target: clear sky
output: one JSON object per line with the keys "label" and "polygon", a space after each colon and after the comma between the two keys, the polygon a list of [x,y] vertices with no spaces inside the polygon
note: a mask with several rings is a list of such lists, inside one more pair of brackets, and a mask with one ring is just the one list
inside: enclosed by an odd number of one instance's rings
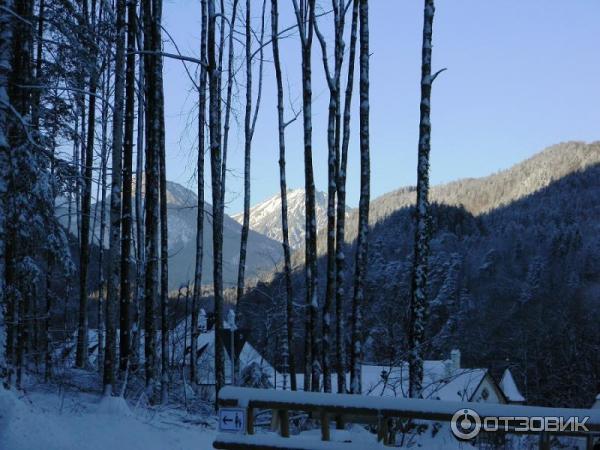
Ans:
{"label": "clear sky", "polygon": [[[431,178],[434,185],[460,178],[482,176],[510,166],[553,144],[568,140],[600,140],[600,0],[437,0],[434,27],[433,68],[448,68],[434,83],[432,98],[432,135]],[[415,184],[419,107],[420,54],[423,0],[372,0],[370,4],[371,98],[371,198],[402,186]],[[168,178],[195,190],[196,129],[195,111],[197,96],[180,61],[166,60],[165,68],[167,164]],[[272,51],[270,46],[264,50],[266,59],[262,103],[253,143],[251,204],[257,203],[279,192],[275,78],[272,66]],[[326,135],[328,94],[324,80],[320,48],[315,38],[313,50],[313,123],[315,176],[318,190],[327,190]],[[164,0],[164,22],[183,54],[198,56],[200,13],[199,0]],[[229,158],[230,173],[227,182],[228,215],[242,209],[243,117],[244,75],[240,72]],[[301,108],[300,50],[299,39],[295,36],[282,42],[284,76],[290,81],[285,98]],[[303,166],[302,121],[298,120],[286,129],[288,173],[288,187],[304,186]],[[348,205],[357,206],[359,193],[358,116],[355,101],[348,176]],[[291,0],[280,0],[280,29],[294,23]],[[320,29],[326,32],[332,29],[332,16],[319,18]],[[253,0],[253,23],[258,26],[261,1]],[[270,1],[267,1],[267,17],[270,17]],[[173,51],[172,46],[166,42],[166,51]],[[239,0],[243,10],[246,1]],[[321,3],[325,9],[330,1]]]}

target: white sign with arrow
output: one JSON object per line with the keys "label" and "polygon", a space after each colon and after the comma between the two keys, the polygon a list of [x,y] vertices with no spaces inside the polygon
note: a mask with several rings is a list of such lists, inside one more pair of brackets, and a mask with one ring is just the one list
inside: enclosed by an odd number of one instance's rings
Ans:
{"label": "white sign with arrow", "polygon": [[223,432],[238,433],[243,433],[245,430],[245,410],[242,408],[219,408],[219,431]]}

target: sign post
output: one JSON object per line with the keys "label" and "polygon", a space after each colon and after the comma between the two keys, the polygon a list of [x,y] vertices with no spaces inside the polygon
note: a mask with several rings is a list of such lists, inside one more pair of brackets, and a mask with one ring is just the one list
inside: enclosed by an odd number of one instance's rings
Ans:
{"label": "sign post", "polygon": [[245,431],[246,414],[244,408],[219,408],[219,432],[244,433]]}

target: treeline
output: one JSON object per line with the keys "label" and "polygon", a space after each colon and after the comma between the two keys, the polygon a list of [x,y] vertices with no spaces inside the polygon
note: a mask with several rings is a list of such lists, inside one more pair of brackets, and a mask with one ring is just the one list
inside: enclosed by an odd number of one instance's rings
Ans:
{"label": "treeline", "polygon": [[[292,389],[297,389],[296,371],[304,371],[304,390],[331,391],[333,374],[337,373],[340,392],[360,393],[360,363],[364,360],[365,323],[368,292],[370,176],[369,77],[369,5],[367,0],[333,0],[325,8],[314,0],[293,0],[290,9],[296,23],[287,29],[279,26],[280,3],[201,0],[198,11],[201,27],[198,57],[165,52],[163,40],[171,37],[162,24],[163,0],[16,0],[2,0],[0,11],[0,258],[1,326],[0,371],[6,386],[23,387],[23,372],[43,364],[46,379],[52,377],[54,350],[76,339],[75,366],[101,372],[104,396],[122,393],[129,377],[143,378],[148,398],[163,403],[168,402],[170,311],[168,292],[169,261],[165,138],[164,57],[195,65],[196,72],[187,72],[197,94],[197,236],[191,300],[189,380],[195,385],[199,308],[202,301],[205,213],[212,229],[212,287],[215,328],[215,376],[217,392],[224,384],[223,321],[224,297],[223,266],[224,212],[230,132],[235,92],[244,91],[244,206],[236,288],[237,308],[247,308],[246,267],[250,212],[252,141],[261,104],[263,77],[271,51],[277,91],[278,131],[285,293],[281,348],[284,371],[290,375]],[[425,0],[421,69],[421,95],[418,150],[417,211],[411,275],[410,326],[407,335],[411,373],[411,395],[420,396],[426,328],[430,209],[429,204],[430,101],[432,84],[439,72],[431,71],[434,0]],[[302,311],[293,306],[299,291],[294,285],[287,222],[285,129],[301,115],[303,131],[306,220]],[[329,100],[327,119],[328,190],[325,280],[320,280],[313,158],[313,51],[320,51]],[[360,176],[355,248],[351,253],[344,242],[346,173],[351,130],[359,136]],[[287,110],[278,40],[291,34],[297,42],[302,96],[302,114]],[[98,357],[90,362],[90,300],[93,291]],[[67,230],[76,229],[76,236],[69,236],[57,218],[57,204],[67,205]],[[71,298],[78,298],[77,327],[70,327],[69,305]],[[205,212],[205,185],[209,182],[212,208]],[[297,346],[303,346],[304,359],[297,359]],[[350,386],[344,386],[346,371],[350,371]],[[341,313],[350,308],[348,320]]]}
{"label": "treeline", "polygon": [[[498,378],[506,367],[510,367],[528,403],[569,407],[589,407],[593,402],[600,379],[600,369],[596,355],[600,345],[598,295],[600,241],[598,237],[596,219],[600,206],[600,145],[596,144],[570,143],[556,145],[511,169],[484,178],[460,181],[433,188],[431,255],[427,290],[429,308],[424,353],[428,359],[446,359],[453,348],[460,348],[466,367],[489,367]],[[397,365],[406,359],[410,349],[408,343],[414,223],[414,190],[406,189],[376,199],[371,205],[372,222],[369,237],[369,260],[366,285],[368,300],[364,312],[365,361],[385,365]],[[270,283],[260,285],[248,295],[253,308],[248,313],[249,321],[271,325],[253,328],[252,339],[277,367],[282,363],[269,330],[275,328],[281,315],[282,277],[276,274]],[[298,305],[302,298],[303,284],[300,264],[292,277]],[[477,199],[478,210],[465,200],[464,206],[450,205],[451,199]],[[326,265],[324,244],[318,267],[323,281]],[[352,253],[356,244],[350,233],[345,252]],[[352,314],[348,304],[342,312],[345,318]],[[356,225],[356,216],[348,220],[350,230]],[[346,289],[351,287],[351,280],[346,280]],[[346,332],[345,341],[350,343],[350,335]]]}

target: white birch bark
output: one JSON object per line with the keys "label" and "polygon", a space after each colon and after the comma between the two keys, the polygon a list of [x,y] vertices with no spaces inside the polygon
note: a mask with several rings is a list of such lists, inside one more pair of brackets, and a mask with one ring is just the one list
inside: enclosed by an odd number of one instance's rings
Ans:
{"label": "white birch bark", "polygon": [[304,151],[305,181],[305,208],[306,212],[305,231],[305,264],[306,298],[305,339],[305,364],[304,391],[319,391],[321,369],[319,356],[320,344],[317,327],[318,305],[318,285],[316,247],[317,242],[315,208],[315,189],[312,158],[312,82],[311,63],[312,43],[314,34],[315,0],[301,0],[299,5],[297,0],[293,0],[294,9],[298,26],[301,44],[302,64]]}
{"label": "white birch bark", "polygon": [[352,99],[354,80],[354,70],[357,39],[358,19],[358,10],[359,0],[353,0],[352,20],[349,55],[347,82],[344,102],[343,125],[343,132],[337,182],[337,208],[336,231],[336,352],[336,366],[338,389],[338,393],[346,393],[346,375],[345,327],[344,304],[345,291],[344,287],[346,266],[344,249],[345,245],[345,228],[346,174],[350,133],[350,126]]}
{"label": "white birch bark", "polygon": [[430,212],[428,195],[429,189],[429,162],[431,129],[430,116],[430,105],[431,89],[433,78],[431,72],[432,42],[432,31],[435,8],[433,0],[425,0],[422,51],[421,90],[420,117],[418,151],[416,221],[413,268],[411,288],[411,297],[409,323],[409,352],[408,356],[409,368],[409,397],[418,397],[422,396],[423,370],[423,349],[428,302],[426,289],[427,283],[430,234],[429,230]]}
{"label": "white birch bark", "polygon": [[112,396],[115,380],[116,354],[116,313],[119,296],[120,277],[121,223],[121,198],[123,134],[123,126],[125,54],[125,0],[117,0],[116,7],[116,39],[115,62],[115,85],[112,132],[113,139],[112,146],[112,167],[109,236],[109,251],[107,289],[106,329],[106,341],[103,384],[104,388],[104,395]]}
{"label": "white birch bark", "polygon": [[[207,74],[206,65],[200,65],[199,94],[198,133],[197,178],[198,197],[197,208],[197,226],[194,286],[192,301],[191,326],[191,332],[190,379],[193,384],[198,382],[196,365],[198,329],[198,309],[201,297],[204,248],[203,244],[204,236],[204,196],[205,166],[206,110],[206,96]],[[207,39],[207,5],[206,0],[201,0],[201,24],[202,28],[200,49],[201,61],[205,62],[207,57],[206,53]],[[187,313],[186,315],[186,328],[187,326]]]}
{"label": "white birch bark", "polygon": [[208,0],[208,23],[207,46],[209,85],[209,116],[211,175],[213,210],[213,274],[215,325],[215,389],[217,393],[224,384],[224,360],[222,335],[223,321],[222,313],[223,301],[223,275],[222,271],[223,229],[223,213],[221,169],[222,159],[221,149],[220,92],[220,74],[216,56],[216,25],[215,0]]}
{"label": "white birch bark", "polygon": [[252,70],[252,62],[253,56],[252,52],[251,5],[250,0],[246,0],[245,48],[246,70],[246,98],[244,132],[245,141],[244,146],[244,201],[243,220],[241,234],[238,270],[236,306],[238,308],[244,292],[246,260],[249,229],[250,214],[251,164],[251,156],[252,140],[260,104],[262,88],[263,60],[263,46],[265,26],[265,14],[266,0],[263,0],[262,13],[262,21],[259,44],[260,63],[257,100],[254,113],[252,109],[252,87],[253,83]]}
{"label": "white birch bark", "polygon": [[368,258],[369,208],[370,196],[370,154],[369,131],[369,45],[368,0],[360,0],[359,12],[360,30],[360,161],[361,172],[359,207],[359,218],[356,257],[353,300],[352,305],[351,328],[351,392],[355,394],[361,394],[361,366],[363,353],[362,342],[362,309],[365,302],[365,289]]}
{"label": "white birch bark", "polygon": [[274,65],[276,77],[277,91],[278,129],[281,210],[282,222],[282,243],[284,255],[284,272],[286,287],[286,330],[284,356],[287,358],[286,365],[289,373],[291,390],[297,390],[296,367],[294,353],[295,349],[294,326],[293,289],[291,267],[291,254],[289,241],[287,195],[286,170],[286,163],[285,130],[283,84],[279,50],[278,25],[278,0],[271,0],[271,7],[272,43]]}

